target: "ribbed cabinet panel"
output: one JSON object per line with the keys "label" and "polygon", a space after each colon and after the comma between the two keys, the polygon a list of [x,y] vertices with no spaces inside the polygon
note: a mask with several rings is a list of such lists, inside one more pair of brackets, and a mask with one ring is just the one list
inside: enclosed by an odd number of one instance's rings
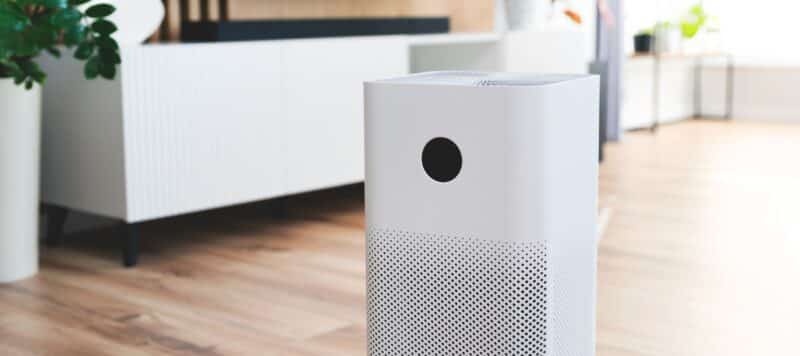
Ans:
{"label": "ribbed cabinet panel", "polygon": [[128,221],[141,221],[269,198],[282,194],[286,188],[284,113],[281,77],[281,46],[276,43],[231,43],[170,46],[142,46],[123,49],[122,79],[126,181]]}
{"label": "ribbed cabinet panel", "polygon": [[364,123],[363,82],[372,80],[405,75],[409,67],[408,47],[403,36],[388,37],[331,39],[286,42],[283,50],[286,101],[287,137],[288,192],[293,193],[358,182],[364,180]]}
{"label": "ribbed cabinet panel", "polygon": [[46,57],[40,61],[51,76],[44,92],[43,201],[73,209],[136,222],[195,212],[361,181],[363,177],[363,81],[408,73],[408,44],[405,36],[384,36],[380,37],[193,44],[163,44],[122,46],[122,62],[117,80],[83,81],[81,63],[68,57],[59,63]]}

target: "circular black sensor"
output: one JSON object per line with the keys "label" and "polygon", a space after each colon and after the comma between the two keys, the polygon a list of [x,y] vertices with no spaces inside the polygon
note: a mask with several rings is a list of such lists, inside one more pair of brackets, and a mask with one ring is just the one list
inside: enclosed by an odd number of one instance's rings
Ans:
{"label": "circular black sensor", "polygon": [[461,153],[457,145],[452,141],[446,138],[438,137],[429,141],[425,146],[422,153],[422,162],[425,172],[434,180],[440,182],[449,182],[458,176],[462,167],[462,158]]}

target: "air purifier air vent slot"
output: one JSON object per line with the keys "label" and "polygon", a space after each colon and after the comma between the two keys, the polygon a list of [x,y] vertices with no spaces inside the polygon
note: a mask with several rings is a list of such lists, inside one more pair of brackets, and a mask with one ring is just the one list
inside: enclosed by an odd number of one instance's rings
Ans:
{"label": "air purifier air vent slot", "polygon": [[372,229],[367,233],[368,325],[368,353],[374,356],[397,355],[519,355],[542,356],[548,355],[549,285],[547,244],[540,241],[492,241],[470,238],[401,231]]}
{"label": "air purifier air vent slot", "polygon": [[495,79],[483,80],[476,82],[476,86],[492,87],[493,86],[536,86],[550,84],[554,83],[556,81],[555,78],[544,78],[539,80],[533,79],[527,80],[523,79],[519,80],[499,79]]}
{"label": "air purifier air vent slot", "polygon": [[510,87],[525,87],[542,86],[571,81],[585,79],[586,75],[572,74],[535,74],[498,73],[463,71],[448,71],[446,72],[429,72],[398,78],[390,79],[379,81],[383,83],[430,85],[437,85],[491,87],[499,87],[503,86]]}

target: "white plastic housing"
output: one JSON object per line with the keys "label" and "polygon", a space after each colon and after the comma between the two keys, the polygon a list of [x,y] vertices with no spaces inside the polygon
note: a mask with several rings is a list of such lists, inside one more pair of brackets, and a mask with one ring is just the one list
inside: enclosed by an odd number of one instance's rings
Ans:
{"label": "white plastic housing", "polygon": [[[598,157],[598,78],[584,75],[532,75],[459,72],[436,72],[366,83],[366,185],[369,354],[374,355],[494,355],[579,356],[594,355]],[[444,183],[430,178],[422,162],[423,148],[435,138],[445,138],[456,144],[463,163],[454,179]]]}

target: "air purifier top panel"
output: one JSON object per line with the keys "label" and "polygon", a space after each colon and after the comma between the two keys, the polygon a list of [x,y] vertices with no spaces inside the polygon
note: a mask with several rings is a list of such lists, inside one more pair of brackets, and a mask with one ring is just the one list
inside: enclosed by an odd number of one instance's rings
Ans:
{"label": "air purifier top panel", "polygon": [[569,238],[573,236],[594,236],[591,232],[573,234],[561,233],[561,228],[593,229],[596,208],[597,166],[598,128],[598,77],[583,75],[549,75],[464,72],[434,72],[403,78],[369,82],[365,86],[366,180],[367,226],[373,228],[416,231],[499,241],[525,241]]}
{"label": "air purifier top panel", "polygon": [[446,85],[475,87],[508,86],[541,86],[582,79],[590,77],[592,75],[574,74],[537,74],[515,73],[504,73],[469,71],[442,71],[438,72],[428,72],[397,78],[388,79],[379,81],[380,83],[403,84],[432,85]]}

